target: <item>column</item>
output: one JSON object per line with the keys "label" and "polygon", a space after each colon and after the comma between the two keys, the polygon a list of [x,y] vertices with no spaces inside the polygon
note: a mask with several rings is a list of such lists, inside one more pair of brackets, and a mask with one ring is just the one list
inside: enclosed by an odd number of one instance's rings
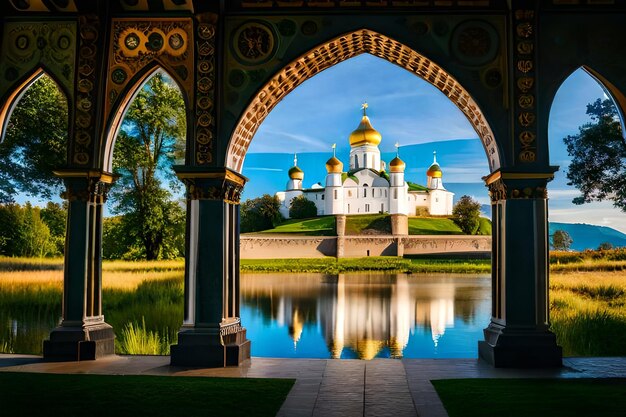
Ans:
{"label": "column", "polygon": [[492,241],[492,316],[490,324],[484,331],[485,340],[479,342],[479,357],[496,367],[539,367],[562,366],[562,349],[557,345],[555,336],[549,329],[548,277],[549,271],[548,244],[547,203],[546,184],[553,174],[529,173],[503,173],[499,171],[486,178],[492,201],[493,236]]}
{"label": "column", "polygon": [[44,360],[91,360],[114,353],[114,336],[113,328],[105,322],[102,312],[101,255],[102,222],[103,206],[108,190],[114,179],[113,175],[96,171],[84,172],[58,171],[56,175],[62,177],[66,186],[66,192],[62,195],[69,202],[65,250],[63,301],[62,318],[59,326],[51,331],[49,340],[44,341]]}
{"label": "column", "polygon": [[346,215],[340,214],[335,216],[335,227],[337,236],[336,247],[336,258],[341,258],[345,257],[345,235],[346,219]]}
{"label": "column", "polygon": [[237,173],[226,168],[216,169],[181,166],[175,168],[178,176],[187,186],[187,223],[185,281],[185,305],[184,322],[178,334],[178,344],[171,347],[171,364],[178,366],[215,366],[238,365],[250,357],[250,342],[246,337],[246,329],[242,327],[239,315],[239,201],[246,179]]}

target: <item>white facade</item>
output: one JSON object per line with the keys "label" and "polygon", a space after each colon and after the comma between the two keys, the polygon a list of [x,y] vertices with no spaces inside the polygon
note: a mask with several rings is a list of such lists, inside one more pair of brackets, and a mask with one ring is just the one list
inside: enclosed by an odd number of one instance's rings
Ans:
{"label": "white facade", "polygon": [[381,135],[373,129],[364,111],[363,117],[359,126],[350,136],[351,151],[348,171],[344,172],[342,163],[334,156],[326,162],[327,174],[324,187],[318,183],[308,189],[303,189],[302,185],[304,173],[297,165],[297,159],[294,160],[294,166],[289,171],[290,178],[286,191],[276,193],[281,205],[280,212],[285,218],[289,218],[289,207],[293,198],[303,195],[309,200],[315,203],[318,215],[387,213],[414,216],[424,209],[431,215],[451,215],[454,194],[446,190],[443,185],[441,168],[435,160],[427,172],[427,186],[407,183],[404,178],[405,164],[398,156],[389,163],[389,173],[385,172],[387,165],[381,158],[378,146],[381,140]]}

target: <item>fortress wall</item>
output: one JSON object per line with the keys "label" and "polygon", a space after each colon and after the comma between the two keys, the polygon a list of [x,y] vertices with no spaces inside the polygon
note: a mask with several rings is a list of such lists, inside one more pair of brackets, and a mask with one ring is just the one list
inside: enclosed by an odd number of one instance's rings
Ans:
{"label": "fortress wall", "polygon": [[[491,252],[491,236],[461,236],[453,235],[431,236],[410,236],[396,237],[389,235],[383,236],[346,236],[343,240],[343,257],[396,256],[401,252],[405,255],[484,252]],[[336,256],[337,250],[337,237],[277,236],[273,237],[259,236],[240,236],[241,259],[309,258],[319,258],[327,256]]]}

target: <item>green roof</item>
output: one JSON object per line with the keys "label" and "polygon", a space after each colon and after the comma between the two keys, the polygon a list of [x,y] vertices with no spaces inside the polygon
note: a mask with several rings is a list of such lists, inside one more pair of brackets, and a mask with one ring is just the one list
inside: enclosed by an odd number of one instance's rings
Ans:
{"label": "green roof", "polygon": [[408,188],[409,192],[414,191],[423,191],[427,192],[429,191],[427,187],[422,185],[407,181]]}
{"label": "green roof", "polygon": [[349,178],[356,182],[358,185],[359,183],[359,181],[357,177],[353,175],[354,174],[352,173],[357,171],[353,171],[349,172],[346,172],[342,173],[342,184]]}

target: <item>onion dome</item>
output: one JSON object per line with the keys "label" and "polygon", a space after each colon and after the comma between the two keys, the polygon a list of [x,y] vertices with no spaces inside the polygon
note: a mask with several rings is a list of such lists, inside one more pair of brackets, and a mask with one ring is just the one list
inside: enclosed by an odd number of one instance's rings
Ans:
{"label": "onion dome", "polygon": [[437,178],[441,178],[442,176],[442,171],[439,165],[436,160],[436,152],[434,152],[434,158],[433,163],[429,168],[427,172],[427,176],[430,177]]}
{"label": "onion dome", "polygon": [[326,163],[326,168],[328,173],[341,173],[343,170],[343,163],[338,159],[334,156],[333,155]]}
{"label": "onion dome", "polygon": [[303,180],[304,174],[304,173],[297,165],[297,155],[294,155],[294,165],[288,172],[290,179],[295,180]]}
{"label": "onion dome", "polygon": [[406,166],[405,162],[400,159],[398,155],[390,162],[389,166],[391,174],[392,173],[401,173],[405,171]]}
{"label": "onion dome", "polygon": [[350,144],[352,147],[364,145],[371,145],[375,146],[379,145],[382,139],[382,135],[378,131],[373,128],[369,119],[366,114],[367,105],[366,102],[363,106],[363,116],[359,125],[356,130],[355,130],[350,134],[349,139]]}

